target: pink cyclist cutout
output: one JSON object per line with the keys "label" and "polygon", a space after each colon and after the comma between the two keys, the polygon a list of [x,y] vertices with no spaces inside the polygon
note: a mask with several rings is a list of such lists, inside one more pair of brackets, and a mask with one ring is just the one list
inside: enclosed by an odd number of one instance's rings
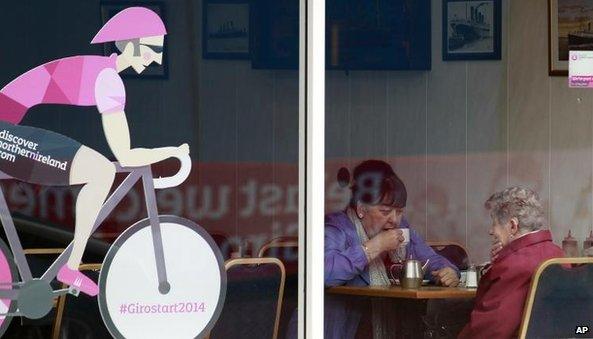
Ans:
{"label": "pink cyclist cutout", "polygon": [[160,64],[162,60],[162,49],[166,32],[165,26],[157,14],[147,8],[131,7],[121,11],[109,20],[92,39],[91,43],[114,42],[120,53],[109,56],[88,55],[68,57],[52,61],[36,67],[18,77],[0,90],[0,129],[13,140],[21,141],[20,147],[2,149],[13,152],[8,160],[0,159],[0,170],[20,180],[45,185],[83,185],[77,197],[74,241],[73,250],[66,265],[60,268],[57,277],[59,281],[74,287],[91,296],[98,294],[98,286],[78,270],[85,247],[100,209],[110,191],[115,175],[115,166],[101,154],[71,139],[53,132],[19,124],[30,108],[40,104],[63,104],[81,106],[96,106],[100,114],[105,135],[110,148],[120,164],[129,167],[144,166],[172,157],[189,154],[189,147],[186,143],[177,147],[166,147],[150,149],[142,148],[132,148],[125,110],[126,97],[125,88],[119,72],[131,67],[139,74],[153,62]]}

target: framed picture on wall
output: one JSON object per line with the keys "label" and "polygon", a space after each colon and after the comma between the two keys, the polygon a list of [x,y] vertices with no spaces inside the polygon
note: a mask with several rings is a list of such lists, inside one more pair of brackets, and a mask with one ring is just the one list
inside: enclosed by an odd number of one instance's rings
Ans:
{"label": "framed picture on wall", "polygon": [[326,8],[326,35],[327,65],[328,69],[356,70],[431,70],[431,0],[375,0],[371,1],[351,0],[328,0]]}
{"label": "framed picture on wall", "polygon": [[501,60],[501,18],[502,12],[501,0],[444,0],[443,5],[442,50],[443,60]]}
{"label": "framed picture on wall", "polygon": [[549,24],[549,75],[556,76],[564,76],[568,75],[568,58],[569,50],[593,50],[593,0],[548,0]]}
{"label": "framed picture on wall", "polygon": [[[102,24],[104,24],[112,17],[125,8],[137,6],[145,7],[155,12],[163,21],[166,28],[167,24],[165,14],[165,5],[161,2],[138,2],[116,1],[101,1],[100,6]],[[146,79],[164,79],[168,78],[168,73],[167,38],[165,37],[162,53],[163,53],[162,65],[152,62],[140,75],[131,68],[131,67],[119,73],[123,78]],[[104,55],[108,56],[114,53],[120,53],[113,42],[104,44]]]}
{"label": "framed picture on wall", "polygon": [[257,0],[252,2],[251,21],[253,24],[251,38],[251,51],[252,67],[255,69],[286,69],[297,70],[299,61],[299,0]]}
{"label": "framed picture on wall", "polygon": [[[337,70],[431,70],[431,0],[326,0],[326,69]],[[298,69],[299,55],[299,0],[253,0],[251,11],[251,59],[253,69]]]}
{"label": "framed picture on wall", "polygon": [[202,51],[203,59],[250,59],[250,9],[249,0],[203,0],[203,7]]}

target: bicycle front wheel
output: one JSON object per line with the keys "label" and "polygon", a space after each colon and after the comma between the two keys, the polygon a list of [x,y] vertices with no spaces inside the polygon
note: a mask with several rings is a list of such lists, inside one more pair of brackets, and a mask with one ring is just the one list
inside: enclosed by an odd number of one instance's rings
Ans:
{"label": "bicycle front wheel", "polygon": [[99,308],[104,321],[111,334],[117,338],[192,338],[201,337],[208,333],[216,321],[222,309],[226,292],[226,275],[222,256],[219,249],[207,232],[192,221],[174,216],[159,216],[166,270],[170,290],[166,293],[159,292],[159,285],[150,223],[148,219],[141,220],[121,234],[107,253],[99,279]]}

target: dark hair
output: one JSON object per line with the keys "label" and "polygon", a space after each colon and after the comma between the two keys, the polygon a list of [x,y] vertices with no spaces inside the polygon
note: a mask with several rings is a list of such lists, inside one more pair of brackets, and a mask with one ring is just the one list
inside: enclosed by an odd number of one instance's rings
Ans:
{"label": "dark hair", "polygon": [[[358,202],[372,205],[383,204],[399,208],[405,207],[407,199],[407,192],[404,184],[396,174],[388,163],[378,160],[366,160],[355,167],[353,174],[353,180],[350,186],[352,194],[349,205],[354,208]],[[345,180],[345,176],[347,176],[346,182],[349,182],[349,174],[345,168],[339,170],[338,179],[342,184]]]}

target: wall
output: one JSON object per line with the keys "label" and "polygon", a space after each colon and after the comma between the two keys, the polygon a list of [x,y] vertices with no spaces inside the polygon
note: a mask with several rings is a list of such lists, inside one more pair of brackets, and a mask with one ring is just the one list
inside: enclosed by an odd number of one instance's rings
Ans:
{"label": "wall", "polygon": [[[502,61],[442,62],[441,57],[441,0],[432,0],[432,70],[428,72],[332,71],[327,73],[326,147],[328,163],[327,180],[328,193],[327,210],[337,209],[346,193],[333,186],[335,171],[341,165],[352,167],[363,158],[376,157],[390,160],[410,188],[409,220],[428,239],[452,239],[468,245],[476,261],[486,259],[488,239],[484,236],[489,219],[480,212],[482,203],[492,191],[517,183],[533,186],[539,191],[547,205],[555,238],[558,243],[569,226],[581,241],[591,226],[593,154],[593,98],[586,90],[567,90],[565,77],[548,77],[547,72],[547,5],[541,0],[503,1],[503,32]],[[192,182],[201,190],[216,174],[230,188],[228,214],[218,219],[203,217],[197,220],[208,228],[240,237],[258,234],[294,233],[286,226],[296,222],[297,214],[290,208],[277,208],[263,219],[240,218],[245,206],[240,204],[252,186],[244,186],[254,181],[260,191],[259,201],[288,206],[297,183],[296,173],[286,169],[296,165],[298,157],[298,76],[296,71],[252,70],[249,61],[203,60],[201,56],[202,1],[166,0],[166,19],[168,30],[169,78],[165,80],[125,80],[128,97],[127,109],[134,146],[149,147],[190,142],[193,158],[206,166],[192,175]],[[101,24],[98,1],[49,2],[45,1],[24,1],[11,4],[11,11],[0,11],[0,40],[6,48],[0,55],[0,83],[4,84],[33,66],[52,59],[75,54],[101,54],[101,47],[87,44]],[[88,119],[96,113],[92,109],[61,106],[35,108],[27,117],[26,123],[62,132],[109,155],[102,133],[99,119]],[[287,197],[276,198],[279,188]],[[242,168],[260,166],[256,172]]]}
{"label": "wall", "polygon": [[[513,184],[522,184],[536,189],[544,201],[555,240],[558,244],[570,228],[581,242],[591,228],[593,124],[593,96],[585,90],[567,89],[567,77],[548,77],[547,2],[537,0],[503,1],[502,61],[441,61],[441,1],[432,0],[432,29],[433,68],[428,72],[330,72],[327,77],[327,146],[328,169],[328,192],[333,192],[335,197],[347,194],[335,187],[335,170],[342,165],[352,168],[357,162],[366,158],[380,158],[389,160],[408,185],[410,197],[407,212],[412,224],[429,240],[454,240],[467,246],[474,261],[478,262],[487,259],[489,243],[486,232],[490,221],[481,206],[491,193]],[[329,196],[328,211],[337,208]]]}

